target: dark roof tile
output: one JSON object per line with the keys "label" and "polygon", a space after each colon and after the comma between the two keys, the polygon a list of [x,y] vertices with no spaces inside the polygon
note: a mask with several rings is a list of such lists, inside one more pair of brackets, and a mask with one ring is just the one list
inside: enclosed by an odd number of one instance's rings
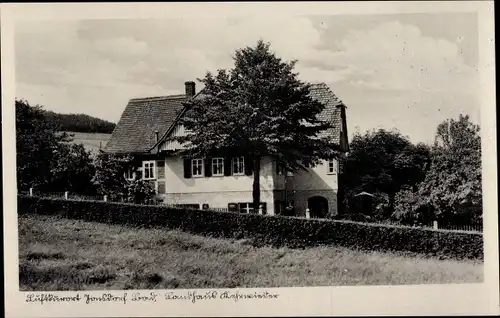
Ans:
{"label": "dark roof tile", "polygon": [[312,84],[310,89],[311,95],[313,98],[325,105],[324,110],[320,113],[318,117],[322,120],[332,124],[333,128],[330,128],[323,132],[320,136],[330,136],[336,144],[340,144],[340,134],[342,122],[341,115],[341,107],[339,106],[344,106],[343,102],[335,95],[325,83],[318,83],[316,84]]}
{"label": "dark roof tile", "polygon": [[183,104],[187,99],[185,95],[173,95],[171,96],[141,98],[131,99],[125,109],[105,148],[105,152],[122,153],[134,153],[147,152],[155,145],[156,141],[155,131],[159,132],[160,139],[174,122],[183,108]]}
{"label": "dark roof tile", "polygon": [[[122,153],[140,153],[147,152],[153,148],[156,143],[155,131],[159,132],[159,138],[161,138],[173,124],[183,109],[183,104],[187,99],[185,95],[172,95],[170,96],[139,98],[131,99],[125,109],[110,139],[105,148],[105,152]],[[311,96],[325,105],[325,109],[319,115],[320,119],[324,120],[335,126],[323,132],[322,136],[330,136],[335,142],[339,143],[340,139],[340,131],[342,123],[340,106],[343,104],[324,82],[311,85]]]}

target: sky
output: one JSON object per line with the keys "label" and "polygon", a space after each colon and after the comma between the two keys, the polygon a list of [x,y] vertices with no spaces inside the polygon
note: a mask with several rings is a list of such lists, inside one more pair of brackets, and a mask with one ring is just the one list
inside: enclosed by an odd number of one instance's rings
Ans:
{"label": "sky", "polygon": [[477,17],[475,13],[423,13],[419,14],[302,16],[231,17],[223,18],[218,17],[165,19],[130,19],[31,21],[17,22],[15,28],[15,55],[16,97],[25,99],[31,104],[43,105],[45,109],[63,113],[82,113],[117,122],[130,98],[157,96],[184,93],[184,81],[200,79],[208,71],[233,67],[232,55],[236,49],[255,45],[259,39],[272,43],[270,49],[285,60],[297,60],[296,70],[302,80],[313,83],[324,82],[347,105],[348,134],[381,128],[398,130],[414,142],[432,142],[438,124],[448,118],[457,118],[459,114],[468,114],[474,122],[479,123],[479,89]]}

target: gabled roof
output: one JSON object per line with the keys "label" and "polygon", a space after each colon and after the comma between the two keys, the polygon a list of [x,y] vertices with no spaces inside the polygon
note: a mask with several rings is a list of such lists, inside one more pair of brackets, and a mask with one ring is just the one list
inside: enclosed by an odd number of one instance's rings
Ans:
{"label": "gabled roof", "polygon": [[322,103],[325,107],[318,117],[322,120],[332,124],[333,128],[329,128],[322,133],[321,136],[328,136],[333,139],[334,143],[340,144],[340,133],[343,125],[342,118],[342,107],[345,107],[341,100],[335,95],[325,83],[318,83],[316,84],[312,84],[310,89],[311,97]]}
{"label": "gabled roof", "polygon": [[158,131],[159,137],[163,136],[167,130],[171,127],[184,107],[183,104],[187,99],[186,95],[172,95],[170,96],[142,98],[131,99],[127,105],[105,148],[105,152],[122,153],[141,153],[148,152],[156,143],[156,135],[155,131]]}
{"label": "gabled roof", "polygon": [[[122,153],[147,153],[157,144],[156,139],[155,131],[158,131],[158,137],[162,140],[167,136],[165,135],[176,123],[183,111],[183,104],[187,99],[186,95],[174,95],[170,96],[143,98],[131,99],[125,109],[110,139],[105,148],[105,152]],[[342,123],[342,113],[341,109],[344,105],[324,82],[311,85],[311,96],[315,99],[324,104],[325,108],[319,116],[319,118],[332,124],[334,127],[327,130],[322,134],[332,138],[334,142],[340,144],[340,134]],[[202,97],[202,91],[201,91],[193,98]]]}

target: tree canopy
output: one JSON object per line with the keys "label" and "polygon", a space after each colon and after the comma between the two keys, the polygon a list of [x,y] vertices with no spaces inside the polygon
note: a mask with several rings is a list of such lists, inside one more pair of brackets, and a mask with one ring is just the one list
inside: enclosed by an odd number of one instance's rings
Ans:
{"label": "tree canopy", "polygon": [[112,133],[116,125],[117,124],[98,118],[94,117],[84,114],[63,114],[57,113],[50,111],[45,111],[45,115],[48,121],[59,127],[59,130],[63,131],[72,132],[97,133]]}
{"label": "tree canopy", "polygon": [[422,210],[429,211],[437,218],[446,222],[463,217],[469,219],[480,220],[482,213],[482,209],[468,209],[469,207],[482,207],[481,149],[480,130],[479,126],[471,122],[468,115],[460,115],[458,119],[450,119],[443,122],[437,127],[435,143],[432,149],[432,158],[430,168],[425,178],[412,193],[407,193],[401,196],[401,202],[411,201],[412,205],[412,210],[397,208],[395,216],[400,219],[416,219],[422,214]]}
{"label": "tree canopy", "polygon": [[338,156],[338,147],[327,138],[319,136],[321,132],[330,127],[328,123],[320,121],[317,116],[326,106],[310,97],[310,85],[298,79],[298,74],[293,72],[296,61],[285,62],[270,51],[270,44],[260,40],[256,46],[236,50],[234,57],[234,68],[227,70],[219,70],[216,75],[208,72],[204,78],[198,80],[205,85],[200,97],[187,102],[188,110],[180,122],[193,133],[175,139],[188,146],[181,154],[191,157],[203,157],[222,152],[228,152],[246,154],[253,162],[254,173],[253,200],[255,207],[260,203],[260,191],[259,176],[261,159],[265,156],[270,156],[291,171],[299,170],[318,163],[320,159]]}
{"label": "tree canopy", "polygon": [[24,190],[31,188],[42,188],[46,191],[65,191],[70,190],[80,193],[92,192],[93,188],[91,182],[93,171],[91,155],[80,145],[69,144],[70,138],[66,133],[61,133],[59,125],[52,121],[47,120],[45,111],[38,105],[32,106],[25,100],[15,100],[16,112],[16,151],[18,188]]}
{"label": "tree canopy", "polygon": [[389,131],[380,129],[375,131],[369,131],[362,135],[356,133],[351,142],[349,155],[345,161],[345,174],[344,179],[347,199],[353,201],[355,195],[363,191],[376,195],[377,199],[383,199],[389,210],[385,211],[390,212],[395,194],[405,185],[412,187],[424,180],[430,161],[430,148],[423,144],[413,145],[408,138],[403,136],[397,131]]}

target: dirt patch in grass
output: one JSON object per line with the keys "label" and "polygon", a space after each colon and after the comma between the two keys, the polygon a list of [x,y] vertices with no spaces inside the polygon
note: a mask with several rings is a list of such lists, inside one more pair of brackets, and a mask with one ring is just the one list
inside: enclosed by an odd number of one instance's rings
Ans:
{"label": "dirt patch in grass", "polygon": [[21,290],[68,290],[210,288],[325,286],[353,285],[463,283],[481,282],[483,278],[483,263],[479,261],[468,261],[442,260],[401,254],[359,251],[329,246],[300,249],[257,247],[248,240],[227,240],[193,235],[177,231],[162,229],[143,229],[43,216],[21,216],[19,220],[20,233],[19,244],[20,258],[19,277]]}

